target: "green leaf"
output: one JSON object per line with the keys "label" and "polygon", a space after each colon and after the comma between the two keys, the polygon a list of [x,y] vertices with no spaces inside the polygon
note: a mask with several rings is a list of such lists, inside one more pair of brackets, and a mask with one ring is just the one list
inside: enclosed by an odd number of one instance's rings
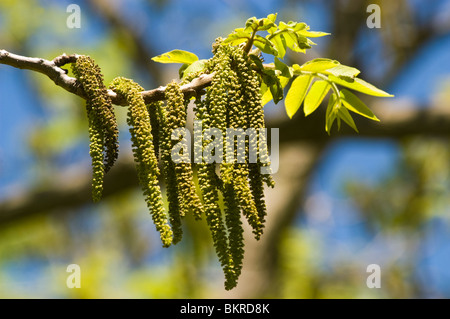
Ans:
{"label": "green leaf", "polygon": [[271,40],[274,46],[278,52],[278,57],[282,59],[284,58],[286,51],[286,45],[287,47],[286,41],[282,34],[278,34],[271,38]]}
{"label": "green leaf", "polygon": [[293,70],[295,75],[299,75],[301,74],[301,70],[299,65],[297,64],[293,64],[292,67]]}
{"label": "green leaf", "polygon": [[320,80],[313,83],[309,92],[305,99],[304,105],[304,109],[305,115],[306,116],[314,112],[321,103],[327,94],[331,87],[329,83],[324,80]]}
{"label": "green leaf", "polygon": [[306,38],[307,45],[310,47],[313,45],[317,45],[317,44],[308,38]]}
{"label": "green leaf", "polygon": [[328,69],[325,73],[325,74],[329,74],[333,75],[337,77],[344,78],[354,79],[360,72],[358,69],[351,67],[343,65],[338,65],[333,68]]}
{"label": "green leaf", "polygon": [[299,75],[293,82],[287,94],[285,102],[285,106],[287,114],[291,119],[299,108],[305,96],[311,82],[312,78],[310,75]]}
{"label": "green leaf", "polygon": [[207,60],[206,59],[203,59],[196,61],[191,64],[183,71],[183,75],[182,78],[184,79],[188,74],[199,72],[205,69]]}
{"label": "green leaf", "polygon": [[282,73],[280,75],[284,77],[290,78],[293,76],[293,72],[291,68],[289,68],[286,64],[281,61],[276,57],[275,57],[274,61],[276,70],[278,70]]}
{"label": "green leaf", "polygon": [[[316,44],[307,38],[303,36],[298,35],[298,33],[295,33],[296,38],[297,40],[297,44],[299,48],[304,50],[312,48],[311,47],[311,45],[315,45]],[[292,35],[292,33],[289,34]]]}
{"label": "green leaf", "polygon": [[342,79],[338,77],[331,75],[328,76],[328,77],[330,81],[331,81],[337,84],[369,95],[381,97],[390,97],[394,96],[382,90],[377,88],[369,83],[368,83],[361,79],[357,78],[353,79],[354,80],[346,79]]}
{"label": "green leaf", "polygon": [[255,63],[259,70],[263,71],[264,69],[263,63],[262,63],[261,59],[257,56],[253,54],[250,54],[248,55],[251,60]]}
{"label": "green leaf", "polygon": [[305,63],[300,68],[301,71],[317,72],[321,72],[330,69],[334,68],[339,65],[339,62],[335,60],[328,59],[322,58],[318,58]]}
{"label": "green leaf", "polygon": [[367,106],[355,95],[351,92],[343,88],[340,92],[341,99],[345,107],[349,110],[363,116],[375,121],[380,121]]}
{"label": "green leaf", "polygon": [[329,99],[326,114],[326,121],[325,128],[326,132],[330,135],[331,129],[334,122],[336,118],[336,114],[335,107],[336,109],[336,104],[340,102],[337,100],[336,95],[333,93]]}
{"label": "green leaf", "polygon": [[185,63],[179,68],[179,70],[178,71],[180,79],[183,77],[184,72],[189,66],[189,64]]}
{"label": "green leaf", "polygon": [[246,31],[242,28],[237,28],[239,29],[235,29],[223,42],[225,44],[237,45],[246,41],[251,38],[251,33],[250,33]]}
{"label": "green leaf", "polygon": [[261,36],[257,35],[254,37],[254,41],[253,44],[257,47],[263,52],[269,54],[271,54],[275,56],[278,56],[278,52],[271,41]]}
{"label": "green leaf", "polygon": [[359,133],[359,132],[353,119],[347,109],[348,108],[343,107],[339,107],[338,112],[338,116],[346,123],[357,132]]}
{"label": "green leaf", "polygon": [[335,93],[332,93],[328,102],[327,107],[326,114],[326,118],[328,118],[331,113],[331,112],[333,109],[333,107],[336,102],[337,98]]}
{"label": "green leaf", "polygon": [[293,31],[296,32],[303,30],[308,30],[309,28],[309,27],[306,23],[300,22],[302,23],[295,23],[295,25],[293,27]]}
{"label": "green leaf", "polygon": [[[273,99],[272,93],[271,92],[268,87],[265,83],[262,83],[260,93],[261,91],[262,99],[262,104],[263,106]],[[282,90],[283,89],[284,89],[289,82],[290,78],[288,78],[283,76],[279,76],[278,78],[280,82]]]}
{"label": "green leaf", "polygon": [[313,38],[327,36],[325,35],[330,35],[330,33],[322,32],[318,32],[305,30],[301,30],[297,32],[299,33],[298,34],[306,37],[310,37]]}
{"label": "green leaf", "polygon": [[302,43],[306,43],[307,42],[306,38],[302,37],[300,40],[300,37],[294,32],[289,32],[289,31],[284,34],[284,36],[286,40],[287,47],[289,47],[292,51],[297,52],[305,53],[305,49],[306,49]]}
{"label": "green leaf", "polygon": [[261,101],[261,102],[263,106],[271,100],[272,100],[272,96],[270,92],[269,88],[265,82],[262,82],[260,89]]}
{"label": "green leaf", "polygon": [[273,14],[269,14],[267,17],[267,20],[268,18],[271,22],[275,23],[277,17],[277,13]]}
{"label": "green leaf", "polygon": [[162,54],[152,58],[153,61],[161,63],[183,63],[190,64],[198,60],[198,57],[193,53],[187,51],[181,50],[177,50],[177,49]]}
{"label": "green leaf", "polygon": [[275,24],[271,19],[267,18],[263,18],[258,20],[258,25],[257,30],[260,31],[265,31],[277,26]]}
{"label": "green leaf", "polygon": [[256,17],[252,17],[248,19],[247,20],[245,26],[245,31],[249,31],[251,32],[256,28],[258,23],[258,19]]}
{"label": "green leaf", "polygon": [[270,91],[275,103],[276,103],[283,98],[283,92],[280,81],[279,80],[276,75],[275,70],[264,70],[262,76],[263,82],[266,84]]}
{"label": "green leaf", "polygon": [[277,76],[274,84],[270,86],[270,91],[275,104],[276,104],[281,100],[283,99],[283,89],[281,85],[280,81]]}
{"label": "green leaf", "polygon": [[285,22],[281,21],[280,21],[278,26],[279,30],[285,30],[289,28],[289,27]]}

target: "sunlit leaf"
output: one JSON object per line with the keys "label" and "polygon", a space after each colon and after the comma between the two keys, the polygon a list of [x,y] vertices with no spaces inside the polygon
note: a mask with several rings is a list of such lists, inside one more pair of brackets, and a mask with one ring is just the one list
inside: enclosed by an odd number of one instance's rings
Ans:
{"label": "sunlit leaf", "polygon": [[335,110],[338,106],[335,104],[339,103],[335,94],[333,93],[329,99],[326,114],[326,118],[325,129],[328,134],[330,134],[332,126],[336,118],[336,112]]}
{"label": "sunlit leaf", "polygon": [[251,32],[257,27],[257,23],[258,19],[256,17],[252,17],[248,19],[247,20],[245,26],[245,31],[250,32]]}
{"label": "sunlit leaf", "polygon": [[234,32],[229,35],[223,42],[225,44],[237,45],[246,41],[251,38],[251,33],[250,33],[246,31],[242,28],[237,28],[239,29],[235,29]]}
{"label": "sunlit leaf", "polygon": [[309,25],[308,27],[306,23],[300,22],[302,23],[295,23],[295,25],[293,27],[293,31],[296,32],[300,31],[301,30],[305,30],[309,29]]}
{"label": "sunlit leaf", "polygon": [[346,123],[357,132],[359,132],[353,119],[351,115],[345,107],[340,107],[338,110],[338,116]]}
{"label": "sunlit leaf", "polygon": [[271,19],[267,18],[263,18],[258,21],[258,25],[257,30],[260,31],[265,31],[272,28],[276,26],[275,24]]}
{"label": "sunlit leaf", "polygon": [[269,14],[267,17],[267,20],[268,18],[271,22],[275,23],[277,17],[277,13],[273,14]]}
{"label": "sunlit leaf", "polygon": [[303,38],[300,42],[299,40],[299,36],[294,32],[287,32],[283,34],[285,35],[284,36],[287,47],[289,47],[292,51],[297,52],[305,53],[305,48],[301,48],[299,44],[299,42],[306,43],[306,38]]}
{"label": "sunlit leaf", "polygon": [[390,97],[394,96],[382,90],[377,88],[371,84],[361,79],[357,78],[353,80],[347,79],[345,80],[335,76],[329,74],[328,78],[333,82],[339,85],[344,86],[349,88],[369,95],[383,97]]}
{"label": "sunlit leaf", "polygon": [[330,33],[322,32],[311,31],[305,30],[300,30],[298,33],[303,36],[307,37],[311,37],[313,38],[318,37],[322,37],[328,35],[330,35]]}
{"label": "sunlit leaf", "polygon": [[339,63],[338,61],[324,58],[318,58],[307,62],[301,66],[300,65],[300,70],[302,71],[317,72],[321,72],[330,69],[335,68]]}
{"label": "sunlit leaf", "polygon": [[310,90],[305,98],[304,107],[305,116],[307,116],[315,111],[317,108],[321,103],[329,91],[331,87],[329,83],[328,82],[323,80],[320,80],[313,83]]}
{"label": "sunlit leaf", "polygon": [[[272,93],[271,92],[265,83],[263,83],[261,87],[262,103],[263,106],[273,99]],[[289,82],[290,78],[289,78],[281,76],[277,78],[280,80],[281,88],[283,88],[284,89]]]}
{"label": "sunlit leaf", "polygon": [[185,78],[188,74],[199,72],[205,69],[207,60],[206,59],[203,59],[196,61],[191,64],[183,71],[183,75],[182,78]]}
{"label": "sunlit leaf", "polygon": [[275,66],[276,70],[278,70],[282,73],[280,75],[284,77],[290,78],[293,76],[293,72],[291,68],[289,68],[286,64],[281,61],[276,57],[274,58]]}
{"label": "sunlit leaf", "polygon": [[276,56],[278,55],[278,51],[275,48],[272,42],[262,36],[256,35],[254,39],[254,40],[253,44],[261,50],[262,52]]}
{"label": "sunlit leaf", "polygon": [[280,21],[278,25],[279,30],[284,30],[289,28],[289,27],[285,22],[281,21]]}
{"label": "sunlit leaf", "polygon": [[341,99],[344,106],[349,110],[353,112],[368,118],[375,121],[380,121],[367,106],[355,95],[351,92],[343,88],[340,92]]}
{"label": "sunlit leaf", "polygon": [[152,58],[153,61],[161,63],[183,63],[190,64],[198,60],[198,57],[193,53],[187,51],[181,50],[176,49],[162,54]]}
{"label": "sunlit leaf", "polygon": [[287,47],[286,41],[283,35],[284,34],[277,34],[277,35],[271,38],[271,40],[274,46],[278,52],[278,58],[279,56],[282,60],[284,58],[286,51],[286,45]]}
{"label": "sunlit leaf", "polygon": [[287,114],[291,119],[295,113],[296,113],[304,99],[307,91],[311,82],[312,77],[309,75],[300,75],[294,80],[287,94],[285,102],[285,106]]}
{"label": "sunlit leaf", "polygon": [[360,72],[358,69],[340,64],[330,69],[323,73],[333,75],[337,77],[344,78],[354,79]]}

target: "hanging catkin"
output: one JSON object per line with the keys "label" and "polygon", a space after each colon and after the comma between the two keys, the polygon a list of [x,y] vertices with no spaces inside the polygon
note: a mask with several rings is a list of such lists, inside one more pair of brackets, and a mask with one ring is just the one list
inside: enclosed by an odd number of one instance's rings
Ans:
{"label": "hanging catkin", "polygon": [[[262,175],[261,169],[269,165],[267,152],[263,152],[266,142],[258,133],[265,129],[264,116],[259,90],[261,85],[260,75],[254,70],[252,61],[240,47],[224,45],[219,38],[213,46],[213,58],[206,62],[206,72],[214,74],[210,85],[196,96],[194,109],[195,120],[201,122],[201,128],[194,128],[194,136],[199,133],[203,138],[194,140],[194,149],[200,149],[200,161],[197,165],[197,175],[201,199],[197,194],[193,176],[189,141],[185,130],[189,99],[185,98],[180,86],[197,77],[198,73],[187,74],[181,83],[173,81],[167,85],[164,93],[166,102],[152,102],[146,105],[141,94],[143,88],[131,80],[123,78],[115,78],[109,88],[124,98],[129,106],[127,119],[130,129],[134,157],[140,183],[155,226],[159,232],[164,248],[182,239],[182,218],[190,213],[198,220],[204,212],[207,224],[210,230],[214,246],[225,275],[225,287],[228,291],[236,286],[242,269],[244,252],[244,232],[241,215],[245,216],[257,240],[261,237],[266,213],[263,182],[273,186],[270,176]],[[74,66],[74,72],[81,83],[88,97],[86,106],[89,122],[90,148],[93,170],[93,199],[98,200],[101,196],[104,174],[113,164],[117,156],[117,126],[100,70],[89,57],[81,57]],[[168,213],[164,209],[159,181],[158,156],[161,158],[168,203]],[[250,152],[256,153],[249,157]]]}
{"label": "hanging catkin", "polygon": [[158,180],[159,170],[153,144],[153,139],[148,111],[140,92],[143,90],[141,86],[129,79],[119,77],[113,80],[110,86],[111,89],[125,97],[129,105],[128,110],[127,123],[129,124],[133,149],[133,153],[140,183],[146,198],[147,205],[152,215],[152,218],[157,230],[160,232],[160,236],[164,247],[168,247],[172,242],[172,231],[170,227],[163,207],[162,196]]}
{"label": "hanging catkin", "polygon": [[[199,186],[202,194],[204,211],[207,223],[211,232],[213,243],[215,250],[225,274],[226,280],[225,285],[227,289],[231,285],[230,281],[229,264],[228,242],[225,225],[222,217],[222,213],[219,204],[219,195],[218,190],[220,186],[218,183],[218,179],[215,170],[215,163],[198,163],[198,174]],[[202,121],[202,126],[203,132],[210,127],[211,119],[206,101],[201,100],[198,96],[196,100],[196,120]],[[203,148],[210,140],[204,139],[201,147]]]}
{"label": "hanging catkin", "polygon": [[118,156],[118,129],[111,101],[107,93],[100,67],[88,56],[80,55],[72,66],[74,75],[81,84],[86,95],[86,107],[89,125],[90,147],[90,154],[92,159],[93,175],[93,183],[92,196],[94,201],[98,201],[102,197],[103,183],[103,176],[113,165]]}
{"label": "hanging catkin", "polygon": [[163,128],[163,126],[161,126],[161,114],[164,102],[160,101],[155,101],[157,102],[153,102],[146,105],[148,113],[149,113],[151,128],[151,132],[153,137],[153,143],[156,157],[158,160],[159,156],[160,142],[161,132]]}
{"label": "hanging catkin", "polygon": [[[169,204],[169,213],[174,231],[174,243],[178,242],[181,238],[182,233],[180,216],[181,218],[191,211],[197,219],[200,218],[202,211],[202,204],[196,192],[193,176],[190,154],[183,152],[187,149],[181,148],[183,153],[171,154],[176,144],[180,144],[187,146],[188,141],[184,132],[186,126],[187,108],[187,101],[184,100],[184,96],[180,89],[179,83],[172,82],[167,85],[165,93],[167,101],[167,105],[164,120],[164,140],[163,163],[166,175]],[[175,131],[181,129],[183,136],[177,140],[172,140],[172,135]],[[177,157],[179,163],[175,163],[172,155]]]}

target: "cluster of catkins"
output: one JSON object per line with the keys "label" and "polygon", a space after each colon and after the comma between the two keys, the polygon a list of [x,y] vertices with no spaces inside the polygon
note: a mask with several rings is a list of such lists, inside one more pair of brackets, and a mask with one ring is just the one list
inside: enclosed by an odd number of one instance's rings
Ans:
{"label": "cluster of catkins", "polygon": [[[185,135],[172,140],[172,132],[178,128],[185,128],[189,101],[179,87],[199,74],[191,74],[182,83],[170,82],[165,89],[166,102],[158,101],[146,105],[140,92],[144,89],[132,80],[119,77],[113,80],[109,88],[126,99],[129,106],[127,122],[130,128],[134,157],[139,180],[149,209],[164,246],[167,247],[180,241],[182,236],[182,218],[190,213],[197,219],[205,217],[212,235],[213,243],[225,275],[225,288],[229,290],[236,286],[241,271],[244,252],[242,214],[252,228],[256,239],[260,238],[263,230],[266,213],[263,184],[274,187],[270,174],[261,174],[261,167],[269,165],[265,135],[258,134],[242,135],[246,143],[230,142],[235,144],[230,148],[223,144],[223,161],[219,163],[204,162],[192,164],[190,154],[181,154],[182,162],[172,161],[172,150],[177,143],[187,143]],[[241,129],[236,135],[242,134],[248,128],[265,130],[264,117],[260,93],[261,79],[250,58],[241,48],[216,42],[213,48],[214,56],[207,63],[206,73],[214,73],[212,82],[202,97],[199,92],[195,98],[195,120],[201,121],[200,132],[202,139],[195,139],[196,147],[200,147],[205,157],[206,146],[213,140],[205,131],[216,127],[225,138],[227,128]],[[80,56],[73,65],[74,74],[83,86],[87,96],[86,108],[89,121],[90,144],[93,172],[93,199],[98,200],[101,196],[104,173],[114,164],[118,151],[117,128],[112,107],[99,68],[90,57]],[[225,161],[227,150],[233,149],[233,159],[239,151],[243,146],[247,155],[250,147],[258,150],[257,161],[249,161],[248,155],[244,161]],[[158,163],[159,157],[167,191],[168,213],[164,208],[159,180],[160,170]],[[196,170],[200,194],[197,193],[193,170]]]}

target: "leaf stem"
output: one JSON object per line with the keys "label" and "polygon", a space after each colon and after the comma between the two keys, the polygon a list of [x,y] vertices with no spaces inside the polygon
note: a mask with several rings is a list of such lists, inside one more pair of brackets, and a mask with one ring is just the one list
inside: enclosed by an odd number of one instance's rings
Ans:
{"label": "leaf stem", "polygon": [[254,28],[253,27],[253,31],[250,39],[247,41],[246,45],[243,50],[246,54],[250,54],[249,53],[253,45],[254,37],[256,36],[257,28],[258,27]]}

